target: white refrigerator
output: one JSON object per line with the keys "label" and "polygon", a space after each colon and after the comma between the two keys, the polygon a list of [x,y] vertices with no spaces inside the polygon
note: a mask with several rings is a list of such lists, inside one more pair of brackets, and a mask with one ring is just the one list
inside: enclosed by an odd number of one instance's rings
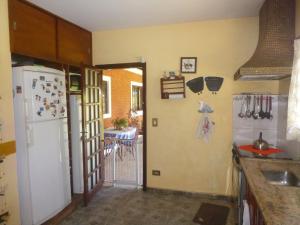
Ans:
{"label": "white refrigerator", "polygon": [[77,194],[82,194],[84,191],[84,187],[83,164],[83,153],[82,130],[82,112],[81,95],[71,95],[70,98],[70,104],[71,112],[70,110],[71,122],[71,126],[72,156],[72,163],[73,185],[73,192]]}
{"label": "white refrigerator", "polygon": [[71,202],[70,179],[68,144],[68,133],[66,103],[65,73],[61,71],[44,67],[30,66],[14,67],[13,70],[14,105],[17,155],[17,166],[21,221],[22,225],[36,225],[44,222],[58,213]]}

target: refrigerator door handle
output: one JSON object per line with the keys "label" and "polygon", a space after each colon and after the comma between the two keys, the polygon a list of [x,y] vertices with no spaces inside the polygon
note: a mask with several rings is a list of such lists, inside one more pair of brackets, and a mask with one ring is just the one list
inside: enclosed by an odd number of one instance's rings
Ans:
{"label": "refrigerator door handle", "polygon": [[28,120],[32,119],[30,117],[30,113],[31,113],[29,108],[30,108],[29,104],[31,104],[30,99],[25,99],[24,102],[25,116],[26,119]]}
{"label": "refrigerator door handle", "polygon": [[25,99],[24,105],[25,111],[25,116],[28,120],[29,111],[28,107],[28,103]]}
{"label": "refrigerator door handle", "polygon": [[32,127],[31,126],[27,126],[27,133],[26,131],[27,135],[27,146],[32,146],[34,144],[33,131]]}

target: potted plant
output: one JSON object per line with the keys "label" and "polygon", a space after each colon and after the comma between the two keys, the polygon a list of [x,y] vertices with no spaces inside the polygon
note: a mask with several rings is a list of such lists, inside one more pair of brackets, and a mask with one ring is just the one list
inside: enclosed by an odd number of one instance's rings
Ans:
{"label": "potted plant", "polygon": [[136,110],[130,109],[128,113],[128,118],[129,124],[131,127],[135,127],[139,128],[139,123],[140,125],[138,114]]}
{"label": "potted plant", "polygon": [[118,117],[112,121],[113,125],[116,130],[121,130],[127,127],[128,127],[128,120],[125,118],[118,118]]}

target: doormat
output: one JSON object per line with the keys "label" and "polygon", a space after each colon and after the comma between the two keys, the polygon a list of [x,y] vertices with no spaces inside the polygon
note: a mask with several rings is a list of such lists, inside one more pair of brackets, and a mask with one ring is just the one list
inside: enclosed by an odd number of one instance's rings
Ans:
{"label": "doormat", "polygon": [[229,207],[212,204],[207,203],[203,203],[200,207],[193,220],[193,222],[197,223],[201,225],[226,225],[227,219],[229,212]]}

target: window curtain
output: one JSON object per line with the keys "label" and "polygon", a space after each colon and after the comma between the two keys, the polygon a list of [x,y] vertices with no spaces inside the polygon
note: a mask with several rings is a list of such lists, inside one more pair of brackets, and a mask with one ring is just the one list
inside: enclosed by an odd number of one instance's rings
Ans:
{"label": "window curtain", "polygon": [[294,57],[293,68],[292,73],[290,87],[289,93],[288,108],[287,131],[287,139],[290,140],[296,140],[300,141],[300,39],[296,39],[294,43],[294,52],[295,50]]}

